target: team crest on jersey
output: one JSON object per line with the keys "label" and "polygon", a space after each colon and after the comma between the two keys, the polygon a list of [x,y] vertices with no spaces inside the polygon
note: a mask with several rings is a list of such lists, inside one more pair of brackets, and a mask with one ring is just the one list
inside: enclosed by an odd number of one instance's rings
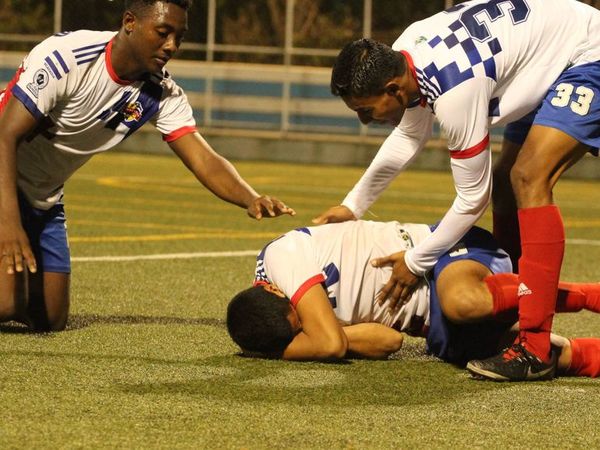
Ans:
{"label": "team crest on jersey", "polygon": [[33,81],[27,84],[27,89],[32,93],[35,98],[38,98],[39,94],[39,91],[46,87],[49,81],[49,76],[48,72],[44,69],[40,69],[35,72],[33,77]]}
{"label": "team crest on jersey", "polygon": [[142,118],[143,108],[142,104],[138,101],[132,102],[128,104],[123,108],[122,113],[124,117],[124,121],[128,123],[133,121],[138,122]]}

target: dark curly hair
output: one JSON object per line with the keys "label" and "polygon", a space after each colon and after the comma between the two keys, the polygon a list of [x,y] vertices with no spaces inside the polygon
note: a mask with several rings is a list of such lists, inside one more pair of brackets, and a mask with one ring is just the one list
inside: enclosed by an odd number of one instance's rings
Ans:
{"label": "dark curly hair", "polygon": [[257,352],[267,355],[281,354],[294,338],[294,331],[287,317],[291,309],[291,304],[287,298],[282,298],[266,290],[261,286],[256,286],[238,293],[230,302],[227,309],[227,325],[228,331],[233,341],[246,351]]}
{"label": "dark curly hair", "polygon": [[345,45],[334,62],[330,86],[332,94],[336,96],[360,98],[383,94],[387,81],[395,77],[404,75],[407,69],[406,60],[402,54],[394,51],[391,47],[371,39],[363,38]]}

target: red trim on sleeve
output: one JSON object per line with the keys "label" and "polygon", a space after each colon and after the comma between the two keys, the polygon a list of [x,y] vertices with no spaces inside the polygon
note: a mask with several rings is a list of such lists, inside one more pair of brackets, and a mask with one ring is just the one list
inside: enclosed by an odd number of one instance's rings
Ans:
{"label": "red trim on sleeve", "polygon": [[292,305],[296,307],[298,303],[303,296],[309,289],[315,285],[325,281],[325,278],[323,274],[317,274],[306,281],[301,285],[295,293],[290,300]]}
{"label": "red trim on sleeve", "polygon": [[12,90],[14,86],[15,86],[24,70],[22,64],[17,70],[12,80],[8,84],[4,90],[0,91],[0,95],[4,94],[0,99],[0,115],[2,112],[9,100],[12,95]]}
{"label": "red trim on sleeve", "polygon": [[420,96],[420,106],[426,106],[426,100],[424,96],[422,95],[417,76],[416,71],[413,60],[411,56],[407,51],[401,50],[400,52],[406,59],[408,63],[409,70],[410,70],[419,90]]}
{"label": "red trim on sleeve", "polygon": [[114,38],[109,41],[109,42],[106,48],[105,55],[105,63],[107,71],[112,80],[121,85],[129,85],[133,83],[133,81],[129,81],[121,79],[117,74],[114,69],[112,65],[111,57],[112,53],[112,47],[114,40]]}
{"label": "red trim on sleeve", "polygon": [[489,141],[489,133],[481,142],[467,149],[454,151],[450,151],[451,158],[458,159],[465,159],[473,157],[479,154],[488,147]]}
{"label": "red trim on sleeve", "polygon": [[172,132],[167,135],[163,135],[163,141],[167,142],[169,143],[174,141],[185,135],[196,132],[198,127],[194,126],[185,126],[183,127],[178,129]]}

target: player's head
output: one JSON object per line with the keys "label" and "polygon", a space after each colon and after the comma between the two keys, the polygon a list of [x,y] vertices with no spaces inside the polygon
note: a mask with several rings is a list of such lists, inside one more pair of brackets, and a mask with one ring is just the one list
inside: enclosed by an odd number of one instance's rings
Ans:
{"label": "player's head", "polygon": [[288,298],[283,295],[274,285],[259,285],[245,290],[237,294],[230,302],[227,309],[227,328],[232,339],[245,351],[256,352],[267,355],[277,355],[282,353],[300,329],[300,324]]}
{"label": "player's head", "polygon": [[390,47],[374,40],[366,38],[357,40],[346,45],[338,55],[333,66],[330,86],[332,94],[343,98],[346,104],[357,113],[361,122],[366,124],[373,121],[382,123],[387,122],[397,126],[412,95],[406,91],[409,78],[406,59],[401,53],[395,51]]}
{"label": "player's head", "polygon": [[121,33],[128,49],[128,53],[131,63],[136,64],[142,72],[159,72],[179,48],[184,35],[187,30],[187,13],[192,4],[192,0],[126,0],[126,10],[123,16]]}

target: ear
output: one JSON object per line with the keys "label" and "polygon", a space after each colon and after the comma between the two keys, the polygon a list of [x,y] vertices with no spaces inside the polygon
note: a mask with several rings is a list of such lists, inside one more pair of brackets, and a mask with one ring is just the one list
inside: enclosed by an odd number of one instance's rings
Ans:
{"label": "ear", "polygon": [[400,90],[400,86],[396,79],[391,79],[393,80],[388,81],[385,86],[384,89],[385,93],[392,96],[396,96],[397,94]]}
{"label": "ear", "polygon": [[132,12],[128,10],[124,13],[122,21],[122,28],[126,34],[130,34],[133,30],[135,26],[136,18],[136,17],[133,12]]}
{"label": "ear", "polygon": [[264,285],[263,286],[264,290],[277,296],[281,298],[286,298],[286,296],[281,290],[281,289],[276,286],[272,284],[266,284]]}

